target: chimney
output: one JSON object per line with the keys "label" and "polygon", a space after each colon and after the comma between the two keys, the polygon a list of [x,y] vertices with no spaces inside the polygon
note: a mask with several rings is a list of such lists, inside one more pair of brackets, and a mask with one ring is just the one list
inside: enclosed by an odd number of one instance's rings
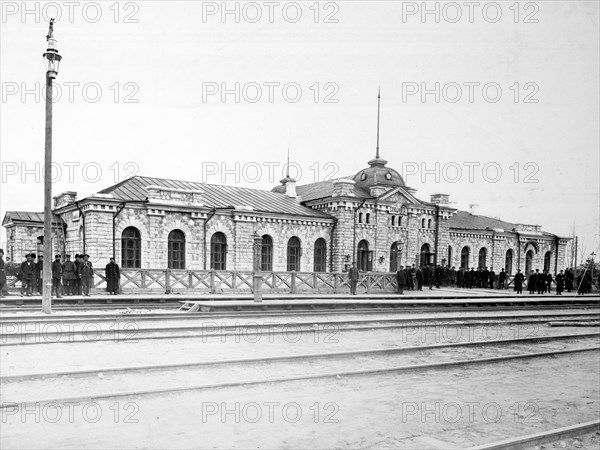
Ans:
{"label": "chimney", "polygon": [[478,215],[479,213],[479,205],[477,204],[470,204],[470,214],[473,215]]}
{"label": "chimney", "polygon": [[432,194],[430,197],[430,201],[432,204],[441,205],[448,205],[449,203],[449,194],[437,193],[436,194]]}
{"label": "chimney", "polygon": [[78,192],[72,191],[67,191],[65,192],[64,192],[59,195],[53,197],[54,201],[54,208],[59,208],[66,205],[74,203],[76,201],[77,193]]}
{"label": "chimney", "polygon": [[350,197],[355,197],[354,187],[355,183],[352,179],[343,178],[341,179],[333,180],[333,191],[332,196],[335,197],[347,196]]}
{"label": "chimney", "polygon": [[292,179],[293,178],[288,178],[285,183],[286,193],[287,196],[291,198],[296,198],[297,195],[296,190],[296,180]]}

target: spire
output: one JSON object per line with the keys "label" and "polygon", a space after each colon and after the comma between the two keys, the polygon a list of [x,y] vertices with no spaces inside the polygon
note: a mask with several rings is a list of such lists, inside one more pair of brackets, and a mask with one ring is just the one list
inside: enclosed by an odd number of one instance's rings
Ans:
{"label": "spire", "polygon": [[380,106],[381,102],[380,87],[378,90],[378,99],[377,122],[377,132],[376,149],[376,153],[375,158],[367,162],[371,166],[384,166],[388,162],[380,157],[379,148],[380,123]]}
{"label": "spire", "polygon": [[289,174],[289,166],[290,162],[289,155],[289,148],[288,146],[287,153],[287,157],[286,174],[286,178],[290,179]]}
{"label": "spire", "polygon": [[376,159],[380,159],[379,152],[379,141],[380,121],[380,98],[381,100],[380,91],[380,87],[378,90],[378,102],[377,123],[377,134],[376,155]]}

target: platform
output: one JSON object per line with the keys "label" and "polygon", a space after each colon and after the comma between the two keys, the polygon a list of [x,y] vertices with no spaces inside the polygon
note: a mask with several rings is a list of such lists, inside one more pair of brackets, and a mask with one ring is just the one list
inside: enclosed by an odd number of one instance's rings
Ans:
{"label": "platform", "polygon": [[581,296],[573,298],[544,296],[527,296],[500,298],[480,297],[464,297],[412,298],[405,296],[397,296],[393,299],[383,296],[376,298],[372,296],[351,296],[347,295],[334,298],[297,298],[299,297],[280,299],[264,299],[260,302],[254,302],[251,298],[231,300],[227,299],[209,300],[187,300],[181,301],[181,310],[188,312],[213,312],[267,310],[280,311],[301,310],[366,309],[370,308],[377,309],[416,308],[430,307],[434,308],[445,307],[469,307],[510,306],[546,306],[573,305],[595,307],[600,307],[600,296]]}

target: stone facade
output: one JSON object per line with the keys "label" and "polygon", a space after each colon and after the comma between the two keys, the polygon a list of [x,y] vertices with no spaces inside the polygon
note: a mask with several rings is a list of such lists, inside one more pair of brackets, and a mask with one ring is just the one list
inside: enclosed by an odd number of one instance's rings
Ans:
{"label": "stone facade", "polygon": [[[77,201],[75,192],[67,192],[55,197],[55,212],[64,227],[58,227],[54,242],[57,253],[88,253],[96,266],[103,266],[112,255],[123,265],[122,240],[125,231],[135,229],[139,236],[139,253],[140,269],[166,269],[169,265],[170,233],[184,236],[184,270],[207,270],[211,268],[211,238],[221,232],[226,240],[225,269],[232,271],[252,271],[254,236],[269,236],[272,241],[272,271],[288,270],[288,243],[293,236],[300,241],[300,272],[313,272],[315,267],[315,244],[319,238],[326,242],[325,270],[329,272],[344,272],[355,259],[361,269],[388,273],[400,265],[440,264],[458,267],[478,267],[481,263],[499,272],[507,263],[507,251],[512,253],[511,263],[507,267],[513,275],[518,267],[525,271],[526,262],[533,268],[543,269],[545,264],[554,272],[565,268],[566,247],[569,240],[542,231],[539,225],[515,224],[457,211],[450,207],[448,194],[433,194],[429,202],[416,199],[414,190],[406,186],[400,175],[378,157],[368,162],[370,166],[353,177],[303,187],[287,176],[270,194],[274,201],[285,200],[289,212],[260,207],[264,191],[247,190],[245,202],[254,199],[257,207],[211,204],[222,199],[210,194],[214,187],[197,183],[188,188],[174,187],[187,183],[164,180],[165,184],[137,184],[138,196],[135,200],[122,195],[116,188],[129,180],[92,196]],[[36,239],[43,234],[42,223],[18,223],[18,213],[9,212],[5,220],[9,258],[20,260],[25,253],[40,251]],[[223,196],[229,196],[229,188],[223,187]],[[359,244],[368,252],[358,254]],[[467,249],[466,258],[462,258],[463,249]],[[232,204],[238,198],[230,195]],[[480,259],[482,248],[485,256]]]}

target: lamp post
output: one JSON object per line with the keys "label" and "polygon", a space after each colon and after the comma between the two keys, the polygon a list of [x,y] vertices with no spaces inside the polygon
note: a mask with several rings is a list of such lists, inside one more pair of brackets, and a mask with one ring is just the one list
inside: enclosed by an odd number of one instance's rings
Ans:
{"label": "lamp post", "polygon": [[43,288],[42,311],[47,314],[51,314],[52,273],[51,269],[52,253],[52,180],[51,176],[52,164],[52,124],[53,80],[57,76],[60,62],[62,58],[56,47],[56,41],[53,36],[53,29],[54,19],[50,19],[49,30],[47,37],[47,51],[42,55],[46,60],[46,106],[45,129],[44,200],[44,252],[45,260],[43,266]]}

